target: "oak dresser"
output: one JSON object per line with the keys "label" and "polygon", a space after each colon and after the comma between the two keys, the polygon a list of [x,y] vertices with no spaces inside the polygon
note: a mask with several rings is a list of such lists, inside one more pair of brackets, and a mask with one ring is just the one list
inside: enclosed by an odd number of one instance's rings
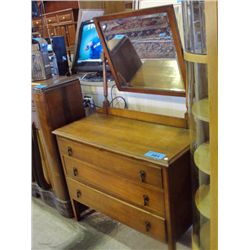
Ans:
{"label": "oak dresser", "polygon": [[58,145],[75,217],[80,220],[78,205],[82,204],[101,212],[112,218],[154,238],[169,244],[169,249],[174,249],[176,240],[190,227],[192,220],[189,143],[189,131],[184,128],[168,126],[111,115],[96,113],[90,116],[57,129],[53,132],[57,137]]}

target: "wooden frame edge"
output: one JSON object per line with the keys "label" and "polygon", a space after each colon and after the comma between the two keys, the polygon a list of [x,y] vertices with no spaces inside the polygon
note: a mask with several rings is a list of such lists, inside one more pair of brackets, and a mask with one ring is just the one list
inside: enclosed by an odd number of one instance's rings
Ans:
{"label": "wooden frame edge", "polygon": [[[154,123],[162,125],[170,126],[187,129],[188,128],[188,124],[186,119],[185,118],[181,118],[156,114],[148,113],[139,111],[124,109],[113,108],[109,108],[108,110],[108,114],[131,119],[148,122]],[[96,110],[99,113],[105,113],[105,111],[102,107]]]}
{"label": "wooden frame edge", "polygon": [[[186,70],[185,63],[183,55],[183,50],[179,33],[174,11],[173,4],[163,6],[144,9],[136,10],[129,12],[123,12],[112,14],[96,17],[93,18],[98,34],[103,46],[103,50],[107,59],[113,76],[116,84],[119,91],[124,91],[128,92],[141,93],[156,94],[170,96],[186,96]],[[109,21],[116,18],[127,18],[133,16],[141,16],[149,14],[155,14],[163,12],[167,13],[167,17],[168,17],[173,39],[175,46],[177,57],[177,59],[181,75],[184,85],[184,92],[166,91],[162,90],[140,89],[131,89],[126,87],[122,87],[121,82],[120,84],[119,78],[114,68],[105,38],[100,25],[100,22],[105,21]]]}

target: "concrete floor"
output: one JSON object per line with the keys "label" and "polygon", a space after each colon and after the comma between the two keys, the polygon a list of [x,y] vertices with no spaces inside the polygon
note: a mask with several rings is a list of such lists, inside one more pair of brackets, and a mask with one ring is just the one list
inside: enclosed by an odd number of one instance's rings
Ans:
{"label": "concrete floor", "polygon": [[[155,240],[120,223],[98,212],[93,213],[83,220],[78,222],[73,219],[69,219],[62,216],[53,208],[48,206],[41,200],[37,198],[32,198],[32,249],[37,250],[115,250],[167,250],[167,245]],[[191,229],[189,229],[182,237],[177,244],[177,250],[191,250]]]}

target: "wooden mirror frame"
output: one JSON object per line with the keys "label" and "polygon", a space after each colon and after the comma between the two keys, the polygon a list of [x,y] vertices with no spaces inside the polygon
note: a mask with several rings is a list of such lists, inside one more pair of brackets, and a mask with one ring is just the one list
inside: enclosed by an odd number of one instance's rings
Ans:
{"label": "wooden mirror frame", "polygon": [[[98,34],[103,46],[103,50],[108,61],[110,68],[112,74],[116,83],[118,90],[121,91],[141,93],[153,94],[175,96],[186,96],[186,72],[181,41],[175,16],[173,5],[168,5],[164,6],[156,7],[126,12],[118,13],[114,14],[95,17],[94,20]],[[176,51],[177,56],[177,60],[179,67],[180,72],[184,85],[184,92],[182,92],[171,90],[162,90],[150,89],[136,88],[126,87],[122,86],[120,82],[116,71],[112,62],[110,53],[103,33],[101,27],[100,23],[104,21],[109,21],[115,19],[127,18],[130,17],[147,15],[161,13],[165,12],[169,20],[169,23]]]}

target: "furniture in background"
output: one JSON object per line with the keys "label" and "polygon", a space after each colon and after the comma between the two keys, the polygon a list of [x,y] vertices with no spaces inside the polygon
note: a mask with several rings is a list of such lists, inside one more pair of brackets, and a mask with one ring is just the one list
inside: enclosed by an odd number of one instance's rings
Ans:
{"label": "furniture in background", "polygon": [[[41,140],[42,140],[41,131],[40,133],[40,128],[35,107],[33,100],[32,101],[32,183],[36,184],[38,184],[33,186],[39,187],[38,186],[42,188],[42,190],[48,190],[51,188],[50,177],[50,169],[49,171],[47,160],[44,154],[44,146]],[[35,188],[33,189],[32,187],[32,194],[35,196],[39,195],[39,193]],[[40,194],[41,196],[43,193]]]}
{"label": "furniture in background", "polygon": [[105,14],[116,13],[116,12],[131,11],[133,8],[134,10],[134,1],[84,1],[86,0],[82,1],[79,0],[79,9],[103,9]]}
{"label": "furniture in background", "polygon": [[39,133],[42,143],[42,151],[44,155],[43,159],[47,159],[45,165],[49,171],[49,180],[52,188],[49,193],[46,189],[46,193],[42,187],[33,184],[34,189],[33,193],[38,192],[47,203],[54,206],[61,214],[67,217],[72,217],[72,209],[69,198],[68,191],[65,181],[57,146],[55,135],[52,135],[51,131],[81,118],[85,116],[83,105],[83,100],[79,80],[74,77],[59,77],[43,81],[33,83],[33,93],[32,93],[36,114],[39,127]]}
{"label": "furniture in background", "polygon": [[218,119],[218,97],[217,90],[218,78],[217,25],[217,1],[184,1],[182,4],[183,10],[185,49],[184,57],[187,63],[188,95],[188,100],[191,142],[192,163],[193,207],[193,226],[192,243],[193,249],[200,249],[205,250],[214,249],[218,249],[218,199],[218,139],[217,135]]}
{"label": "furniture in background", "polygon": [[[40,148],[39,137],[38,131],[33,122],[32,127],[32,183],[35,183],[44,190],[49,190],[50,186],[51,187],[49,183],[45,177],[45,173],[44,165],[42,162],[42,158],[41,156],[42,152]],[[32,190],[32,193],[35,195],[33,196],[37,196],[38,193]]]}
{"label": "furniture in background", "polygon": [[42,12],[40,16],[33,18],[32,23],[33,31],[33,35],[37,37],[50,38],[54,36],[64,36],[68,52],[69,50],[72,55],[75,51],[75,40],[76,36],[78,15],[79,9],[104,9],[105,14],[110,13],[119,12],[133,9],[133,1],[110,1],[106,2],[98,1],[78,1],[59,1],[41,1],[41,8]]}
{"label": "furniture in background", "polygon": [[71,8],[76,9],[80,8],[79,7],[79,1],[54,1],[48,0],[50,1],[39,1],[43,3],[44,11],[44,13],[47,13],[62,10]]}
{"label": "furniture in background", "polygon": [[68,50],[72,53],[74,52],[75,46],[76,27],[77,23],[78,15],[78,9],[74,9],[70,8],[69,9],[61,10],[53,12],[49,12],[44,14],[43,13],[41,17],[33,18],[32,22],[33,32],[37,33],[38,36],[45,38],[50,37],[48,38],[53,38],[53,36],[64,36],[66,45]]}

